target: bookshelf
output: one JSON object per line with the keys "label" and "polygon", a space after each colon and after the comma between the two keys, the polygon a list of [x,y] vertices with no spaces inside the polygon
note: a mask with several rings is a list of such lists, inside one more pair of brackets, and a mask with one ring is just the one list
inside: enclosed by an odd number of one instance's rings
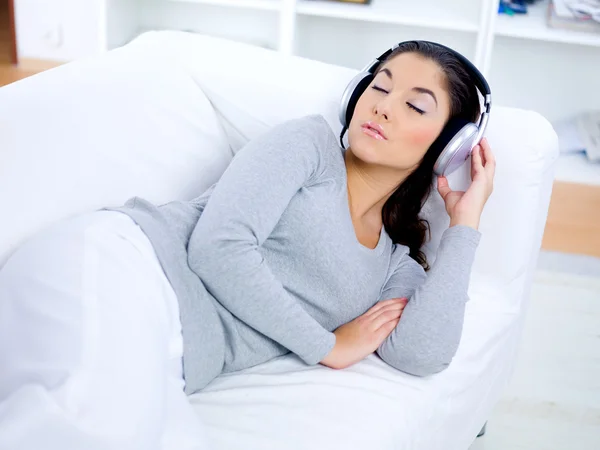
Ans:
{"label": "bookshelf", "polygon": [[[136,32],[154,29],[181,29],[244,41],[291,54],[358,69],[395,42],[407,39],[426,39],[441,42],[458,50],[471,59],[490,80],[494,89],[494,104],[534,109],[554,121],[600,105],[600,77],[591,74],[600,74],[600,34],[548,28],[546,24],[547,0],[531,6],[528,15],[505,16],[497,14],[497,0],[421,0],[417,2],[406,0],[372,0],[369,5],[312,0],[124,0],[137,2],[140,11]],[[561,91],[562,86],[570,87]]]}
{"label": "bookshelf", "polygon": [[[460,31],[476,33],[482,31],[486,21],[478,17],[477,11],[485,7],[485,13],[496,14],[496,0],[480,0],[451,2],[439,1],[410,2],[403,0],[374,0],[369,4],[345,3],[333,1],[301,0],[162,0],[166,2],[216,6],[222,8],[236,8],[251,10],[282,12],[286,3],[293,6],[294,16],[310,16],[386,24],[393,24],[434,29]],[[511,16],[499,15],[492,31],[493,35],[592,46],[600,46],[600,33],[592,33],[550,28],[546,26],[546,19],[548,0],[529,6],[528,14]],[[144,0],[137,1],[143,7]],[[155,4],[161,2],[154,0]]]}
{"label": "bookshelf", "polygon": [[[463,53],[488,77],[493,90],[494,104],[534,109],[553,122],[600,106],[600,34],[549,28],[546,23],[547,0],[530,7],[528,15],[505,16],[497,14],[498,0],[375,0],[367,5],[321,0],[99,0],[96,10],[86,10],[85,18],[74,13],[64,17],[53,17],[48,23],[59,23],[63,28],[63,48],[49,48],[46,43],[33,41],[33,35],[21,41],[22,56],[43,59],[68,60],[71,56],[82,57],[121,46],[144,31],[166,29],[196,32],[241,41],[276,50],[286,55],[296,55],[329,63],[359,69],[394,43],[409,39],[424,39],[441,42]],[[83,46],[80,36],[75,33],[84,19],[89,32]],[[77,52],[68,50],[77,43]]]}
{"label": "bookshelf", "polygon": [[478,17],[473,14],[464,15],[465,11],[460,9],[456,10],[447,3],[430,2],[425,9],[420,2],[400,2],[393,0],[377,0],[368,5],[352,4],[330,1],[299,0],[296,4],[297,15],[325,17],[385,24],[392,24],[414,26],[427,28],[451,30],[476,33],[479,27]]}

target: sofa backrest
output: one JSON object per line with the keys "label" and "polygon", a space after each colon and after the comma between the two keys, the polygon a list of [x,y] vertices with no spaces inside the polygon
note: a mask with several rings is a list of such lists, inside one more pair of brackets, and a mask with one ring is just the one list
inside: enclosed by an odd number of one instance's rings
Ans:
{"label": "sofa backrest", "polygon": [[[298,57],[286,57],[277,52],[227,40],[175,31],[158,31],[143,34],[127,45],[95,58],[73,62],[0,89],[0,267],[17,245],[30,235],[53,221],[104,206],[121,204],[134,195],[159,203],[195,197],[218,178],[234,154],[249,140],[281,122],[301,115],[321,113],[339,135],[338,103],[344,88],[356,71]],[[485,209],[480,228],[484,236],[479,248],[474,270],[508,282],[524,275],[539,248],[549,201],[552,167],[557,155],[556,136],[549,123],[537,113],[493,105],[487,136],[498,160],[495,190]],[[433,262],[439,240],[449,221],[440,197],[434,189],[422,213],[431,222],[432,238],[423,249]],[[453,189],[466,189],[470,180],[468,163],[448,178]]]}

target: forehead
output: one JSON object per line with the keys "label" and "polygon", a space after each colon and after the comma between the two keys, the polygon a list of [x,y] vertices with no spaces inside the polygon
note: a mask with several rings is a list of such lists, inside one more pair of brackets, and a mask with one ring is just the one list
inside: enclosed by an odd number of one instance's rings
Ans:
{"label": "forehead", "polygon": [[446,78],[442,69],[435,61],[421,56],[415,53],[402,53],[383,63],[382,68],[388,68],[392,73],[394,81],[428,88],[432,90],[445,91]]}

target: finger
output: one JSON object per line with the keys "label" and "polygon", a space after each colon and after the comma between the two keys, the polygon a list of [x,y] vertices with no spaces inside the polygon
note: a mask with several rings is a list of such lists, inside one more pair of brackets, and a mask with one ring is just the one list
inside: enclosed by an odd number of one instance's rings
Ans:
{"label": "finger", "polygon": [[381,315],[385,314],[391,311],[392,312],[396,311],[401,313],[401,312],[404,308],[406,304],[404,303],[396,303],[398,304],[389,305],[374,312],[367,315],[366,317],[368,321],[373,322],[373,321],[378,319]]}
{"label": "finger", "polygon": [[486,162],[485,166],[486,172],[493,176],[493,175],[495,171],[496,162],[495,157],[486,139],[484,139],[484,143],[482,147]]}
{"label": "finger", "polygon": [[439,176],[437,179],[437,185],[438,191],[442,198],[445,199],[447,195],[451,193],[452,191],[450,187],[449,186],[447,178],[443,176]]}
{"label": "finger", "polygon": [[376,317],[372,319],[369,328],[373,330],[377,330],[386,323],[391,321],[398,320],[402,314],[402,310],[394,310],[392,311],[387,311],[380,314]]}
{"label": "finger", "polygon": [[395,298],[391,299],[382,301],[379,302],[367,311],[364,315],[366,316],[370,316],[385,308],[389,306],[407,302],[407,298]]}
{"label": "finger", "polygon": [[390,306],[399,304],[407,299],[394,298],[383,301],[378,302],[365,313],[364,312],[364,316],[371,316]]}
{"label": "finger", "polygon": [[406,305],[405,303],[400,303],[395,305],[394,305],[383,308],[369,316],[369,320],[373,321],[377,320],[382,316],[386,317],[388,314],[390,318],[392,314],[401,314]]}
{"label": "finger", "polygon": [[472,168],[476,171],[484,170],[483,169],[483,164],[481,154],[481,147],[480,145],[476,145],[473,150],[472,153]]}
{"label": "finger", "polygon": [[487,162],[484,150],[480,147],[480,152],[479,152],[482,162],[482,167],[485,168]]}
{"label": "finger", "polygon": [[389,321],[385,323],[378,329],[375,331],[380,335],[378,336],[380,341],[381,342],[390,335],[391,332],[395,329],[398,324],[400,320],[401,319],[394,319],[396,320]]}
{"label": "finger", "polygon": [[480,144],[483,150],[486,151],[491,149],[490,144],[489,146],[489,141],[485,137],[481,140]]}

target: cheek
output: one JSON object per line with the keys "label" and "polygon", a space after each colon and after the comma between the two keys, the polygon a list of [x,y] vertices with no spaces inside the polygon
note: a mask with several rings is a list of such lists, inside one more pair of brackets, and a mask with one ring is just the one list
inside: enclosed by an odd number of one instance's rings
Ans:
{"label": "cheek", "polygon": [[428,126],[413,127],[409,130],[407,130],[406,139],[410,142],[411,146],[423,148],[425,151],[433,143],[439,134],[440,130],[436,127],[430,125]]}
{"label": "cheek", "polygon": [[368,114],[371,109],[370,105],[374,102],[369,99],[371,93],[367,91],[367,92],[363,93],[355,105],[353,117],[363,117]]}

